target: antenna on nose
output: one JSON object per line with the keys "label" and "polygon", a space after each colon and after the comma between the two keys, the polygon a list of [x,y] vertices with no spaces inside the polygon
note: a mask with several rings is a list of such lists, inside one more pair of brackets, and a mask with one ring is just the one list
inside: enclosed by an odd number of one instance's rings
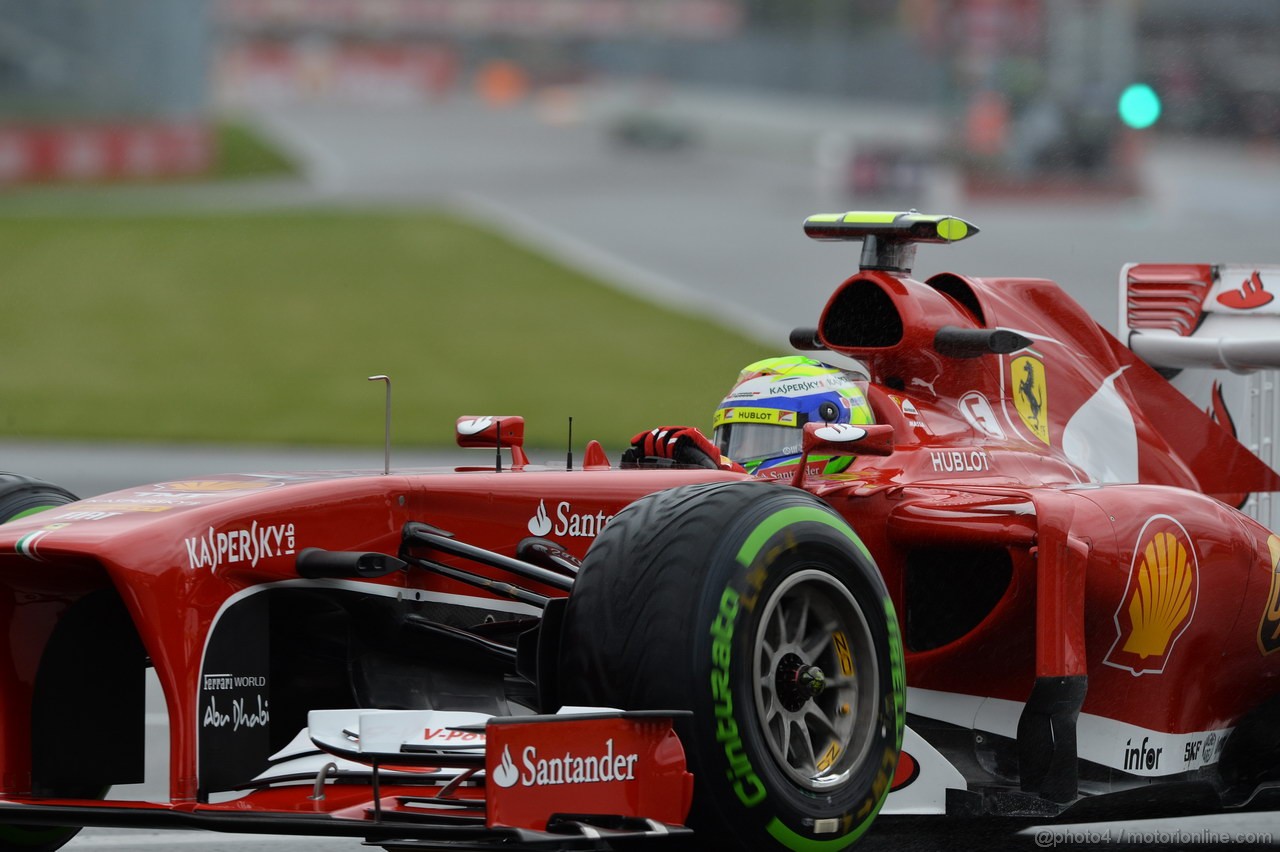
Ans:
{"label": "antenna on nose", "polygon": [[391,440],[391,379],[385,375],[375,375],[368,377],[368,381],[380,381],[385,383],[385,407],[384,430],[384,475],[388,475],[390,468]]}

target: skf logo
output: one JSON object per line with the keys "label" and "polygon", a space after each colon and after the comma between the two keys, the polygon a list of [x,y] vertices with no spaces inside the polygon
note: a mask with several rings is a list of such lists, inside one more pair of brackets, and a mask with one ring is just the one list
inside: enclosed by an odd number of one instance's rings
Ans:
{"label": "skf logo", "polygon": [[1257,640],[1259,649],[1264,656],[1280,650],[1280,538],[1272,534],[1267,541],[1271,563],[1271,581],[1268,602],[1259,624]]}
{"label": "skf logo", "polygon": [[1014,403],[1021,419],[1028,429],[1044,444],[1049,445],[1048,405],[1045,368],[1042,361],[1034,356],[1024,355],[1012,360],[1010,366]]}
{"label": "skf logo", "polygon": [[1194,547],[1185,529],[1170,516],[1158,515],[1149,519],[1140,534],[1124,595],[1114,617],[1118,635],[1105,660],[1106,664],[1128,670],[1135,676],[1163,671],[1176,642],[1191,622],[1198,597],[1199,570]]}

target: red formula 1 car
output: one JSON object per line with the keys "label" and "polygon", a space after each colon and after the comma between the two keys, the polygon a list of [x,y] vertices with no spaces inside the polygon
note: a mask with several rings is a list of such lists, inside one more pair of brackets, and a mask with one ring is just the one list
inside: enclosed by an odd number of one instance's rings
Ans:
{"label": "red formula 1 car", "polygon": [[[802,458],[788,478],[644,464],[615,468],[597,442],[560,470],[528,462],[519,417],[460,419],[459,443],[498,449],[493,465],[446,471],[224,476],[165,482],[77,501],[58,487],[10,475],[0,493],[0,575],[4,595],[0,842],[4,848],[55,848],[81,825],[166,826],[361,837],[388,848],[602,848],[695,835],[699,848],[834,850],[854,844],[881,814],[1080,816],[1098,803],[1164,800],[1206,809],[1247,804],[1280,764],[1280,539],[1273,534],[1280,477],[1251,450],[1271,452],[1278,411],[1271,369],[1280,366],[1270,268],[1144,264],[1121,273],[1126,346],[1101,329],[1051,281],[938,275],[919,282],[908,271],[917,244],[954,242],[977,230],[963,220],[912,213],[820,215],[805,222],[811,237],[863,241],[861,269],[836,289],[815,328],[795,332],[792,345],[857,358],[868,372],[860,387],[874,422],[804,425]],[[164,695],[171,739],[167,801],[113,801],[108,788],[140,780],[144,751],[144,674],[152,666]],[[848,464],[809,464],[821,454]]]}

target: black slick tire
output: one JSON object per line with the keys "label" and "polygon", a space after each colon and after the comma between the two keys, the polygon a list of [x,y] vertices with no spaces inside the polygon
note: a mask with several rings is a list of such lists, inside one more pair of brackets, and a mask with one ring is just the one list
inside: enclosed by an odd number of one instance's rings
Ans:
{"label": "black slick tire", "polygon": [[642,709],[692,710],[676,725],[696,782],[690,821],[699,849],[767,849],[818,852],[848,848],[868,829],[886,799],[901,745],[904,720],[905,676],[898,624],[889,596],[868,552],[849,525],[820,499],[798,489],[753,480],[686,486],[651,495],[624,509],[602,532],[587,555],[570,594],[561,646],[561,697],[565,704]]}
{"label": "black slick tire", "polygon": [[64,488],[50,483],[13,473],[0,473],[0,523],[18,519],[57,506],[77,501],[76,495]]}
{"label": "black slick tire", "polygon": [[[76,495],[64,488],[47,482],[12,473],[0,473],[0,523],[16,520],[59,506],[78,501]],[[0,852],[52,852],[70,841],[80,829],[76,827],[11,825],[0,825]]]}

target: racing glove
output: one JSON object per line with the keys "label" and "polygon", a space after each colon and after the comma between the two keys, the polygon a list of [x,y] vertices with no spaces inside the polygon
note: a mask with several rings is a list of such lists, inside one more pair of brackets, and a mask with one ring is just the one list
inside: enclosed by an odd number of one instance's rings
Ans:
{"label": "racing glove", "polygon": [[639,466],[658,460],[667,460],[671,463],[705,468],[744,472],[744,468],[722,455],[711,441],[695,427],[677,426],[664,426],[637,434],[632,439],[632,445],[622,456],[623,466]]}

